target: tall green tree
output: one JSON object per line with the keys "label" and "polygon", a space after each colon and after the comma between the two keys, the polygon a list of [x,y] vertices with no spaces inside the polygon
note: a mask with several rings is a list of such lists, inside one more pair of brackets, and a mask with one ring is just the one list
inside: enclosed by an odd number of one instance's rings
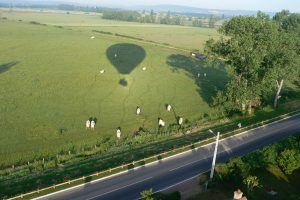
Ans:
{"label": "tall green tree", "polygon": [[277,106],[277,101],[280,97],[280,92],[285,78],[295,78],[295,71],[299,70],[299,66],[295,65],[297,57],[297,48],[293,42],[294,37],[289,37],[291,36],[288,32],[283,30],[276,21],[271,19],[262,12],[258,12],[257,16],[238,16],[223,24],[219,31],[223,36],[217,41],[210,39],[206,44],[206,50],[211,57],[215,59],[222,59],[230,67],[233,78],[228,84],[225,90],[218,93],[215,99],[215,104],[224,107],[226,111],[241,111],[251,113],[253,107],[258,106],[264,100],[269,100],[271,96],[275,96],[274,105]]}

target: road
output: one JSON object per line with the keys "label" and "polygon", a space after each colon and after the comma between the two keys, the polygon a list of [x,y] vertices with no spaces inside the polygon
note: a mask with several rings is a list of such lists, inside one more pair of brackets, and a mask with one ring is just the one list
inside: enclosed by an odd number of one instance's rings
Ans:
{"label": "road", "polygon": [[[120,199],[125,200],[130,199],[138,199],[140,192],[146,189],[153,188],[154,191],[161,191],[176,185],[187,180],[194,178],[200,174],[209,170],[215,145],[213,143],[181,154],[158,162],[135,169],[129,170],[126,172],[115,176],[90,183],[50,195],[39,198],[40,199],[56,199],[61,200],[68,199],[77,200],[81,199],[94,200],[113,200]],[[300,132],[300,114],[292,117],[278,121],[262,127],[245,132],[241,134],[220,140],[217,157],[217,163],[225,161],[234,156],[241,156],[289,135]]]}

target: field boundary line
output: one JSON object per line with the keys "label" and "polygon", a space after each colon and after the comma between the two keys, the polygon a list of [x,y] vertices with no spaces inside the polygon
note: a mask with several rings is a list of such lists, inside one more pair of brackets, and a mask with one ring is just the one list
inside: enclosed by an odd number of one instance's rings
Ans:
{"label": "field boundary line", "polygon": [[[133,41],[146,44],[150,44],[152,45],[161,47],[171,49],[180,51],[185,52],[192,52],[192,50],[185,49],[183,48],[177,47],[170,45],[165,45],[161,43],[156,42],[146,41],[145,39],[141,38],[141,40],[132,38],[129,38],[130,36],[128,38],[123,36],[116,35],[116,33],[109,34],[99,33],[101,32],[96,32],[94,33],[100,34],[104,36],[112,37],[116,38],[120,38]],[[127,36],[126,34],[125,36]]]}
{"label": "field boundary line", "polygon": [[[78,183],[77,185],[73,186],[46,194],[33,199],[38,199],[69,190],[82,186],[89,183],[93,183],[125,173],[129,171],[138,169],[144,166],[148,166],[158,162],[161,160],[167,160],[180,155],[184,154],[188,152],[214,143],[213,139],[216,137],[214,136],[203,140],[166,151],[140,160],[135,161],[99,172],[98,172],[61,183],[41,189],[36,190],[10,198],[8,198],[12,200],[17,199],[22,199],[31,195],[36,195],[42,192],[49,190],[55,190],[57,187],[66,186],[79,181],[84,181],[88,178],[92,178],[96,176],[107,173],[111,175],[109,175],[93,180],[83,183]],[[222,139],[220,141],[240,135],[241,135],[261,127],[265,125],[270,125],[295,116],[300,115],[300,110],[296,110],[288,113],[283,114],[273,118],[266,120],[231,131],[225,133],[220,135]],[[145,163],[138,166],[134,166],[139,163]],[[116,170],[121,170],[120,172],[112,173]],[[155,160],[146,163],[146,162],[153,159]],[[162,157],[166,155],[171,154],[170,156]],[[123,169],[127,167],[126,171]]]}

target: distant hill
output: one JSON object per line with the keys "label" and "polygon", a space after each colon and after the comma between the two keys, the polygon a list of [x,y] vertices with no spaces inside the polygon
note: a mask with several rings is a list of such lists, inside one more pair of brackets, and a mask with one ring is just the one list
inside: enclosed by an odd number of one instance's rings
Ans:
{"label": "distant hill", "polygon": [[[185,14],[192,15],[224,15],[228,16],[247,15],[255,15],[258,11],[244,10],[230,10],[214,9],[210,9],[194,7],[177,5],[167,5],[169,4],[161,5],[141,5],[137,6],[123,5],[105,4],[101,4],[101,2],[91,4],[79,2],[75,3],[77,0],[12,0],[14,1],[8,0],[1,0],[1,5],[10,5],[11,2],[15,6],[31,6],[35,5],[48,6],[46,5],[52,6],[61,4],[65,4],[79,6],[93,6],[119,9],[130,10],[139,10],[137,11],[146,10],[148,11],[153,10],[156,12],[167,12],[169,11],[173,13]],[[272,16],[276,13],[270,12],[264,12]]]}
{"label": "distant hill", "polygon": [[[146,6],[140,5],[142,6],[139,6],[127,7],[134,10],[153,10],[157,12],[169,12],[167,11],[178,13],[190,13],[199,14],[212,15],[210,14],[219,15],[223,15],[223,14],[228,16],[245,15],[254,15],[258,12],[257,11],[245,10],[229,10],[211,9],[201,8],[185,6],[177,5],[162,5]],[[265,12],[268,14],[272,16],[276,13],[270,12]]]}

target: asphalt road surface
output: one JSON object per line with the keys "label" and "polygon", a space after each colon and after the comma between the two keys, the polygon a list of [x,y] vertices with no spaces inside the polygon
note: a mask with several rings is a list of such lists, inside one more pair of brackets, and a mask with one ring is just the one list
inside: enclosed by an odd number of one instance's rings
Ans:
{"label": "asphalt road surface", "polygon": [[[39,198],[42,199],[54,199],[63,200],[68,199],[77,200],[81,199],[90,200],[125,200],[138,199],[141,191],[151,188],[155,191],[161,191],[193,178],[210,169],[215,144],[214,143],[181,154],[168,159],[165,159],[158,162],[135,169],[129,170],[126,172],[115,176],[90,183],[63,191],[50,195]],[[241,156],[289,135],[300,132],[300,114],[256,129],[248,131],[242,134],[221,140],[219,143],[217,158],[217,163],[225,161],[234,156]]]}

